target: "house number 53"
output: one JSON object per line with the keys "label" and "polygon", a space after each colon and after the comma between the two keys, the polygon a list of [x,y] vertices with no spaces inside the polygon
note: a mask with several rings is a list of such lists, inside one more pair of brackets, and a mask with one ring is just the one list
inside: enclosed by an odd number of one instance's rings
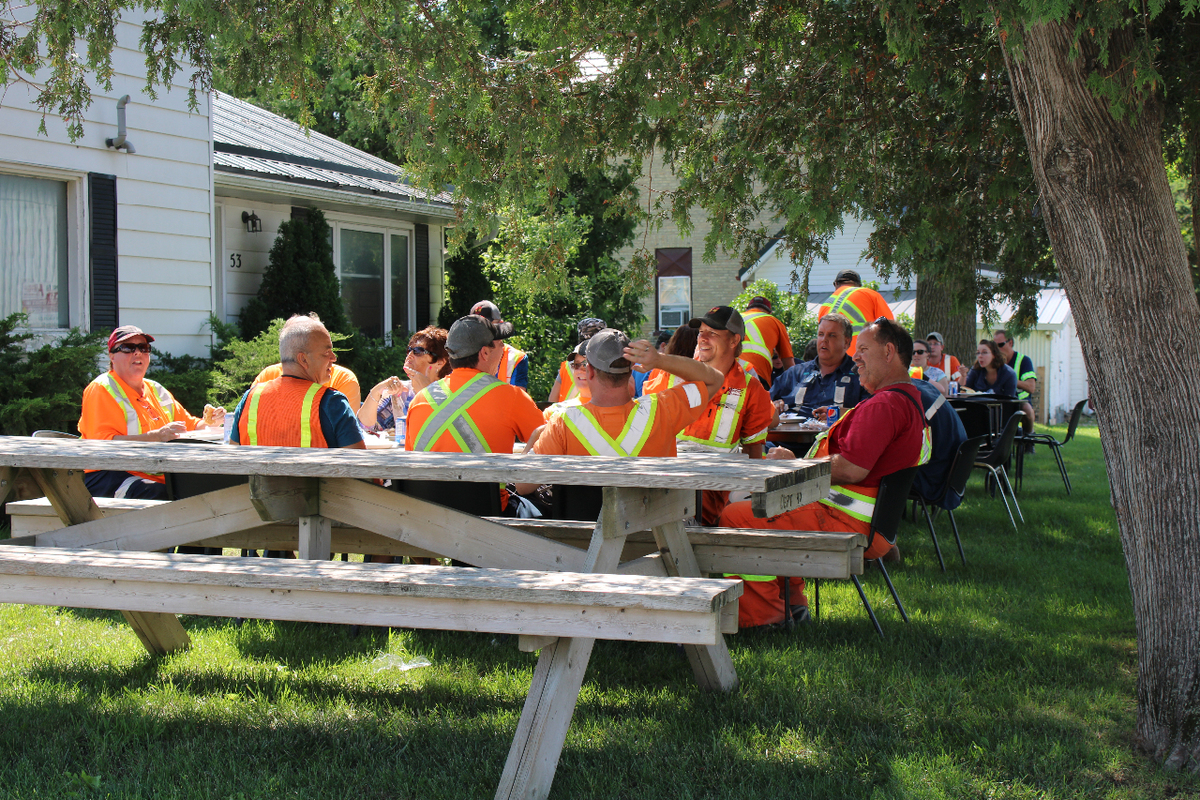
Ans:
{"label": "house number 53", "polygon": [[235,269],[240,269],[242,266],[242,257],[240,253],[232,253],[230,256],[230,268]]}

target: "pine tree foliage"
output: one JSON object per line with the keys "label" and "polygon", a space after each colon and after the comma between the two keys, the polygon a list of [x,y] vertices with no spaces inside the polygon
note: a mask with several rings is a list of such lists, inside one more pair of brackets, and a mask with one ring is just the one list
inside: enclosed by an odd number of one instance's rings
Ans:
{"label": "pine tree foliage", "polygon": [[76,433],[84,389],[102,370],[99,365],[104,346],[101,334],[89,334],[73,329],[61,338],[37,347],[31,347],[38,337],[26,328],[27,318],[22,312],[0,320],[0,373],[4,378],[0,383],[0,434],[25,436],[41,428]]}

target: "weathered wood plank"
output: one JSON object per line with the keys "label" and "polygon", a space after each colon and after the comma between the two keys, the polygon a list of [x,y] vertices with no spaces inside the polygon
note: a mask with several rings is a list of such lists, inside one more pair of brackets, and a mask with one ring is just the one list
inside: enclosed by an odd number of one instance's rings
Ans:
{"label": "weathered wood plank", "polygon": [[751,495],[751,509],[754,515],[761,519],[778,515],[817,501],[828,494],[831,485],[828,473],[815,479],[796,482],[786,487],[760,493],[756,492]]}
{"label": "weathered wood plank", "polygon": [[316,478],[283,477],[252,475],[249,481],[250,500],[264,522],[273,522],[318,514],[318,498],[319,484]]}
{"label": "weathered wood plank", "polygon": [[298,549],[300,560],[328,560],[331,553],[331,529],[330,520],[319,515],[301,516],[298,523],[299,543]]}
{"label": "weathered wood plank", "polygon": [[109,469],[212,474],[311,477],[379,478],[482,482],[517,480],[521,482],[654,488],[733,490],[761,492],[783,489],[828,475],[828,463],[802,460],[787,461],[668,458],[589,458],[587,470],[580,469],[578,459],[568,456],[432,453],[223,446],[191,447],[142,442],[41,439],[26,437],[0,437],[0,465],[82,470],[102,465]]}

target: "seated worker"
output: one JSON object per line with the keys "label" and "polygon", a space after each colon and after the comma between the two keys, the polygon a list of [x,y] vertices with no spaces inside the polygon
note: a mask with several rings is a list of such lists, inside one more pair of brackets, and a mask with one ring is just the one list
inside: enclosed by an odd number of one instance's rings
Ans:
{"label": "seated worker", "polygon": [[[524,390],[500,381],[492,375],[496,364],[503,355],[503,340],[514,334],[511,322],[495,323],[479,315],[470,315],[457,320],[451,327],[446,341],[452,368],[450,375],[432,384],[417,395],[409,407],[408,428],[405,446],[409,451],[511,454],[516,441],[527,441],[544,420],[535,403]],[[501,491],[501,508],[507,507],[507,492]]]}
{"label": "seated worker", "polygon": [[[725,376],[711,366],[691,359],[659,353],[648,340],[631,342],[622,331],[604,328],[586,344],[586,365],[582,380],[590,389],[591,399],[587,404],[570,407],[552,419],[539,433],[533,446],[533,452],[547,455],[672,457],[676,455],[676,436],[704,412],[710,394],[720,388]],[[649,369],[658,368],[682,378],[681,384],[634,400],[629,387],[629,375],[634,363]],[[518,484],[519,493],[529,494],[538,487],[533,484]]]}
{"label": "seated worker", "polygon": [[[497,365],[496,377],[501,381],[528,390],[528,365],[527,353],[506,343],[504,343],[504,352]],[[492,302],[484,300],[473,305],[469,313],[481,316],[495,323],[503,322],[499,308]]]}
{"label": "seated worker", "polygon": [[450,372],[449,357],[445,347],[447,331],[432,325],[410,336],[403,370],[410,380],[402,380],[395,375],[385,379],[372,388],[357,411],[358,420],[368,432],[394,430],[396,416],[406,420],[409,405],[416,394],[436,380],[447,376]]}
{"label": "seated worker", "polygon": [[[784,530],[852,532],[868,535],[880,480],[888,474],[927,462],[930,445],[921,396],[908,375],[913,340],[899,324],[882,317],[860,331],[855,359],[863,388],[874,394],[847,412],[816,441],[810,456],[831,456],[831,489],[827,498],[766,520],[753,517],[749,500],[732,504],[721,514],[721,526]],[[739,624],[750,627],[784,620],[783,582],[770,576],[745,576],[745,589],[739,609]],[[794,617],[802,622],[808,615],[803,579],[791,578],[790,600]],[[893,546],[878,536],[863,555],[868,560],[888,554]]]}
{"label": "seated worker", "polygon": [[[726,454],[745,453],[751,460],[761,458],[764,443],[775,414],[769,395],[757,378],[740,363],[739,358],[745,335],[745,326],[740,313],[727,305],[711,308],[705,316],[690,320],[687,326],[699,330],[694,359],[712,367],[724,376],[722,385],[711,397],[701,416],[676,437],[686,445],[684,449]],[[713,525],[728,502],[728,492],[704,491],[702,501],[701,524]],[[649,394],[667,389],[673,381],[669,379],[646,384],[645,391]]]}
{"label": "seated worker", "polygon": [[854,407],[867,395],[860,383],[853,359],[846,353],[853,329],[849,319],[840,313],[831,313],[822,318],[818,326],[816,357],[784,371],[771,388],[771,397],[777,410],[781,412],[793,406],[802,414],[812,417],[817,410],[823,410],[830,405],[840,406],[843,410]]}
{"label": "seated worker", "polygon": [[[1013,341],[1005,329],[999,329],[994,332],[994,340],[1001,354],[1016,376],[1017,381],[1016,398],[1022,401],[1021,409],[1025,414],[1021,423],[1024,434],[1029,434],[1033,432],[1035,413],[1030,401],[1031,394],[1037,391],[1038,377],[1031,359],[1027,356],[1015,351]],[[1026,443],[1027,451],[1032,452],[1032,444]]]}
{"label": "seated worker", "polygon": [[965,378],[964,387],[980,393],[987,393],[1009,397],[1016,397],[1018,390],[1018,376],[1007,363],[999,345],[993,340],[984,339],[979,342],[976,361]]}
{"label": "seated worker", "polygon": [[543,418],[547,421],[567,408],[574,406],[581,406],[591,401],[590,389],[583,379],[586,375],[587,361],[585,354],[587,342],[581,342],[574,349],[568,362],[571,368],[572,378],[577,392],[574,398],[551,404],[542,411]]}
{"label": "seated worker", "polygon": [[[204,421],[192,415],[162,385],[145,377],[151,359],[150,344],[155,340],[134,325],[117,327],[108,339],[109,370],[92,381],[84,390],[78,428],[83,439],[150,441],[165,442],[176,438],[185,431],[223,427],[225,409],[206,406]],[[85,470],[84,482],[92,496],[102,497],[168,500],[164,475],[112,470]]]}
{"label": "seated worker", "polygon": [[[357,411],[361,404],[361,387],[355,374],[350,370],[334,363],[330,377],[324,385],[328,388],[334,389],[344,395],[353,408]],[[279,377],[283,374],[282,364],[274,364],[263,369],[255,378],[251,385],[264,383]],[[307,315],[294,315],[285,322],[284,329],[293,324],[298,320],[310,319],[320,324],[320,319],[314,312]]]}
{"label": "seated worker", "polygon": [[[554,403],[572,399],[578,395],[578,388],[575,382],[572,371],[567,361],[563,361],[560,365],[558,373],[550,391],[548,398],[550,402]],[[605,322],[597,318],[586,318],[577,323],[578,343],[583,344],[594,335],[606,327]]]}
{"label": "seated worker", "polygon": [[926,339],[929,348],[928,365],[937,367],[953,379],[958,380],[958,374],[960,367],[960,361],[954,356],[944,352],[944,336],[937,331],[929,333]]}
{"label": "seated worker", "polygon": [[253,385],[241,399],[235,411],[235,423],[230,442],[239,445],[361,449],[365,447],[355,413],[346,397],[328,385],[337,358],[328,330],[316,319],[305,316],[292,318],[280,331],[279,345],[282,375],[273,379]]}
{"label": "seated worker", "polygon": [[928,383],[944,395],[948,395],[949,389],[949,377],[938,367],[927,365],[927,359],[930,351],[926,342],[914,340],[912,360],[909,371],[910,377]]}

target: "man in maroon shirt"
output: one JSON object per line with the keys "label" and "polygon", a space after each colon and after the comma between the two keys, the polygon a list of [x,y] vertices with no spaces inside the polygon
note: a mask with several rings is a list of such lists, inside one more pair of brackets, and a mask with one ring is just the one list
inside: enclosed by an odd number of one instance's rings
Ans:
{"label": "man in maroon shirt", "polygon": [[[814,446],[811,456],[830,456],[832,488],[826,498],[784,514],[764,519],[754,518],[748,500],[728,506],[720,518],[721,526],[768,529],[868,533],[880,482],[886,475],[916,465],[927,451],[926,429],[920,395],[907,375],[912,353],[912,337],[896,322],[881,317],[861,331],[854,359],[862,386],[873,395],[846,412]],[[741,603],[740,616],[746,626],[783,620],[783,604],[779,581],[754,580],[763,576],[750,576]],[[863,555],[869,559],[883,556],[892,546],[879,536]],[[802,579],[794,579],[791,603],[806,606]],[[767,604],[759,610],[759,600]],[[779,619],[771,618],[777,610]]]}

